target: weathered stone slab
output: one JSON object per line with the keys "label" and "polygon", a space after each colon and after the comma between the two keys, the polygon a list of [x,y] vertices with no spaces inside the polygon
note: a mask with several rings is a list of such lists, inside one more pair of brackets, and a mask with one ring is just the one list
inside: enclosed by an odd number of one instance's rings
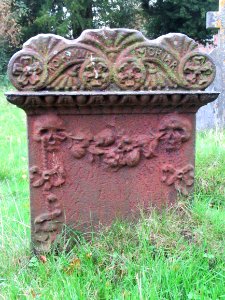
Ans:
{"label": "weathered stone slab", "polygon": [[223,59],[221,56],[221,49],[217,47],[209,54],[214,61],[216,66],[217,72],[215,79],[211,85],[206,89],[209,93],[210,91],[215,92],[219,90],[220,94],[216,100],[209,104],[200,108],[197,114],[197,119],[196,124],[197,130],[209,130],[207,129],[224,130],[225,128],[225,103],[223,77],[224,70],[223,63]]}
{"label": "weathered stone slab", "polygon": [[224,65],[225,57],[225,0],[219,0],[219,12],[207,12],[207,18],[206,27],[210,29],[216,28],[219,29],[218,36],[218,46],[210,54],[214,61],[216,65],[217,69],[217,74],[216,78],[212,84],[208,89],[210,91],[219,91],[221,92],[218,98],[215,102],[208,105],[200,110],[197,116],[197,128],[200,130],[210,129],[225,130],[225,63]]}
{"label": "weathered stone slab", "polygon": [[10,102],[24,109],[28,116],[29,154],[30,176],[32,240],[36,251],[47,251],[64,224],[87,233],[91,227],[97,228],[101,224],[109,225],[115,218],[129,218],[143,208],[169,206],[176,202],[178,195],[189,196],[193,192],[194,176],[195,115],[200,107],[216,99],[219,93],[202,91],[215,79],[215,66],[211,58],[199,52],[194,41],[181,34],[169,34],[150,42],[136,31],[122,29],[85,31],[76,41],[69,41],[55,35],[40,35],[28,41],[20,52],[14,55],[9,64],[9,75],[12,82],[20,91],[7,93],[7,98]]}

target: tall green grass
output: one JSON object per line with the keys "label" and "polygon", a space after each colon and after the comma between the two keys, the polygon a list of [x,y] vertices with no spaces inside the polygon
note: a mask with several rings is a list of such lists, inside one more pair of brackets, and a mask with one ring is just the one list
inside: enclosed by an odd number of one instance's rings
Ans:
{"label": "tall green grass", "polygon": [[160,299],[201,299],[208,300],[225,299],[225,195],[225,138],[224,133],[210,131],[206,133],[198,133],[197,138],[197,151],[195,197],[192,202],[180,201],[175,208],[161,212],[153,211],[142,215],[138,223],[130,224],[120,221],[115,222],[111,228],[106,228],[92,238],[91,242],[87,242],[81,237],[77,238],[77,245],[69,252],[63,251],[59,256],[53,253],[45,258],[32,256],[29,249],[30,237],[29,210],[29,198],[27,164],[26,119],[23,111],[7,103],[3,95],[3,88],[0,97],[0,238],[0,299],[77,299],[81,300],[104,299],[114,300],[125,299]]}

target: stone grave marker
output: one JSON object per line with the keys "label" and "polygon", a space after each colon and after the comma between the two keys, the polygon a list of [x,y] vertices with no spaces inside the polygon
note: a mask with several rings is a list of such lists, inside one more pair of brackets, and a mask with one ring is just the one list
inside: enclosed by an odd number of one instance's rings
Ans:
{"label": "stone grave marker", "polygon": [[218,36],[218,46],[210,54],[214,61],[218,70],[217,74],[216,79],[213,84],[207,89],[213,91],[219,91],[221,92],[217,100],[213,103],[209,104],[200,110],[197,116],[197,126],[199,130],[206,129],[225,129],[225,0],[219,0],[219,12],[207,12],[207,23],[206,25],[208,29],[212,29],[216,28],[219,29]]}
{"label": "stone grave marker", "polygon": [[147,209],[152,206],[160,207],[174,205],[179,195],[188,196],[192,194],[194,182],[195,136],[195,122],[197,109],[218,98],[218,93],[204,91],[215,79],[215,65],[210,57],[199,52],[197,43],[183,34],[169,34],[152,41],[147,39],[139,31],[123,29],[86,30],[78,39],[70,41],[55,35],[38,35],[24,44],[23,49],[14,55],[9,62],[8,71],[12,83],[19,91],[6,93],[8,101],[25,110],[28,122],[32,241],[36,252],[49,251],[52,243],[61,231],[63,224],[85,233],[102,225],[108,225],[116,218],[129,218],[137,213],[140,208]]}

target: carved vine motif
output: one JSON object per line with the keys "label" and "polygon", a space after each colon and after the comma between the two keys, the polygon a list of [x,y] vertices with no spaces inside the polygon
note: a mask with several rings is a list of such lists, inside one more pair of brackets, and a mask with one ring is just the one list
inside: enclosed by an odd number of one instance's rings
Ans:
{"label": "carved vine motif", "polygon": [[[39,116],[34,123],[33,134],[33,139],[41,145],[41,152],[42,166],[34,166],[30,168],[30,175],[31,185],[35,188],[41,188],[45,203],[46,211],[35,218],[34,223],[34,238],[40,249],[48,251],[50,246],[56,235],[60,230],[62,224],[61,217],[63,213],[59,198],[52,190],[61,186],[65,183],[66,176],[63,165],[58,155],[62,143],[66,141],[72,155],[76,159],[83,159],[87,154],[92,162],[100,161],[112,170],[116,171],[123,167],[133,167],[138,165],[142,158],[151,159],[157,156],[157,150],[159,145],[167,151],[176,151],[180,149],[183,143],[187,141],[190,137],[192,128],[189,121],[175,115],[165,117],[162,121],[156,132],[142,135],[128,135],[123,132],[119,133],[113,128],[107,128],[94,135],[89,132],[81,132],[71,133],[66,131],[63,120],[55,115]],[[176,189],[186,195],[187,193],[187,187],[193,184],[192,172],[193,168],[188,167],[178,170],[167,164],[163,169],[163,174],[162,181],[169,185],[174,184]]]}
{"label": "carved vine motif", "polygon": [[181,34],[166,35],[152,41],[148,40],[140,33],[134,30],[116,29],[102,29],[100,30],[90,30],[84,31],[80,38],[74,41],[70,41],[55,35],[39,35],[31,39],[24,45],[23,50],[14,55],[10,61],[8,70],[11,81],[19,90],[37,90],[41,89],[68,90],[113,90],[117,89],[124,90],[166,90],[170,88],[197,89],[204,89],[212,82],[215,76],[215,67],[211,60],[207,55],[199,53],[195,42],[186,36]]}
{"label": "carved vine motif", "polygon": [[142,156],[148,159],[156,156],[155,151],[158,143],[156,137],[150,134],[149,135],[139,135],[129,136],[125,134],[118,134],[111,129],[104,129],[96,135],[92,136],[88,134],[80,133],[76,135],[71,135],[69,136],[72,140],[71,152],[74,158],[79,159],[83,158],[84,156],[88,154],[92,162],[95,162],[97,158],[101,159],[104,164],[110,168],[117,170],[125,166],[132,167],[136,166],[140,161]]}
{"label": "carved vine motif", "polygon": [[189,189],[194,183],[194,167],[191,165],[186,165],[185,167],[181,168],[176,168],[171,164],[167,164],[162,167],[162,172],[163,174],[161,179],[163,183],[167,184],[169,186],[174,185],[175,189],[186,197],[189,193]]}
{"label": "carved vine motif", "polygon": [[125,166],[132,167],[137,166],[143,157],[149,159],[150,159],[156,156],[157,149],[159,145],[167,151],[176,151],[180,149],[183,143],[187,141],[191,136],[192,128],[191,123],[179,116],[168,116],[163,119],[160,126],[156,132],[150,132],[149,135],[144,134],[140,135],[128,135],[123,132],[119,133],[113,128],[107,128],[95,135],[88,132],[77,132],[76,134],[68,133],[66,138],[71,141],[70,150],[74,158],[80,159],[88,155],[92,163],[98,160],[102,161],[106,166],[116,171]]}
{"label": "carved vine motif", "polygon": [[35,240],[38,244],[41,251],[48,251],[52,242],[55,238],[55,234],[59,231],[62,224],[58,219],[62,214],[62,210],[59,198],[55,194],[51,192],[51,188],[56,188],[62,186],[65,182],[65,172],[62,164],[57,156],[57,153],[60,149],[60,145],[66,138],[64,125],[62,120],[56,116],[52,115],[42,116],[37,119],[34,124],[34,132],[33,137],[35,141],[41,144],[42,167],[34,166],[30,168],[30,177],[31,185],[35,188],[42,188],[43,196],[45,200],[45,204],[46,212],[43,213],[37,216],[34,221],[34,236]]}
{"label": "carved vine motif", "polygon": [[[165,117],[162,121],[156,132],[142,135],[128,135],[123,132],[117,133],[115,128],[107,128],[94,135],[89,132],[77,132],[74,134],[66,131],[63,120],[55,115],[45,115],[37,118],[34,123],[33,134],[33,139],[41,145],[41,152],[42,166],[32,166],[30,169],[30,180],[33,188],[41,188],[45,203],[45,212],[37,216],[34,220],[34,239],[40,251],[49,251],[52,242],[55,238],[57,233],[61,230],[63,212],[59,197],[55,193],[55,189],[62,186],[65,183],[66,177],[63,165],[58,155],[62,143],[66,141],[67,146],[75,159],[83,159],[87,154],[92,162],[100,161],[112,170],[116,171],[123,167],[133,167],[138,165],[142,158],[151,159],[157,156],[157,150],[160,143],[163,149],[170,151],[176,151],[180,149],[183,143],[187,141],[190,137],[192,128],[189,121],[175,115]],[[188,188],[192,186],[194,181],[193,166],[188,165],[183,168],[176,169],[173,165],[169,164],[162,167],[162,182],[170,186],[174,184],[175,189],[184,195],[188,195]]]}

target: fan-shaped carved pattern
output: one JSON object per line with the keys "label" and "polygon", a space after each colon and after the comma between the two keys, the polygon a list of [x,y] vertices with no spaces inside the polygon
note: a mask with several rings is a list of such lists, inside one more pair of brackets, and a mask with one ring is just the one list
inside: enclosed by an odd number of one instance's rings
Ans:
{"label": "fan-shaped carved pattern", "polygon": [[42,34],[32,38],[24,44],[23,49],[14,55],[10,61],[8,69],[9,76],[14,86],[19,90],[97,90],[156,90],[181,89],[205,89],[213,80],[215,76],[215,67],[209,56],[198,52],[197,44],[193,40],[182,34],[169,34],[152,41],[147,39],[139,31],[122,29],[105,29],[101,30],[85,30],[78,39],[71,41],[55,35],[46,35]]}

